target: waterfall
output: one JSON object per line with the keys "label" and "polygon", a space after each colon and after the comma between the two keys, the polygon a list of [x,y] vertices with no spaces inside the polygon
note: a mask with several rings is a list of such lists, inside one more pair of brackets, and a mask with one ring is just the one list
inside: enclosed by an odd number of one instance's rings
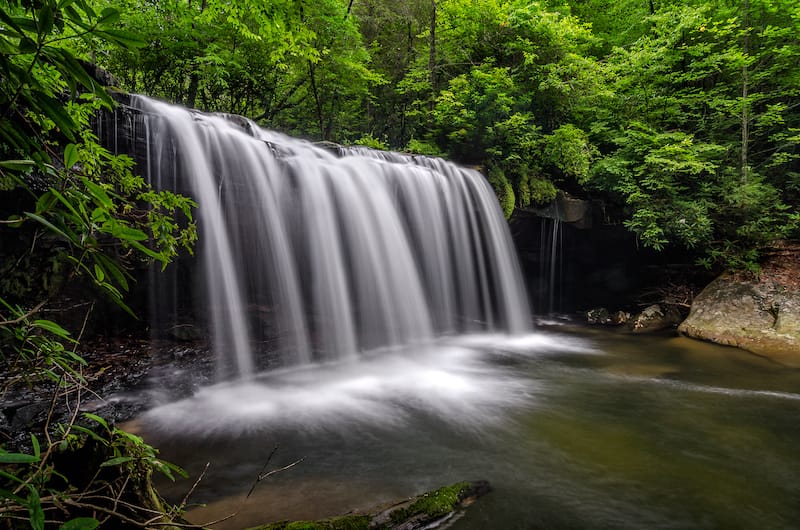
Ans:
{"label": "waterfall", "polygon": [[220,378],[247,378],[262,368],[261,353],[264,349],[282,352],[284,364],[347,359],[378,348],[425,345],[441,336],[475,332],[523,333],[528,329],[530,312],[508,229],[493,191],[482,174],[439,159],[352,148],[327,149],[262,128],[243,118],[199,113],[139,96],[132,96],[134,134],[144,146],[129,149],[153,186],[189,194],[199,203],[197,263],[191,269],[201,271],[204,280],[190,289],[153,285],[151,290],[164,296],[193,298],[196,308],[207,308],[206,322],[219,358]]}
{"label": "waterfall", "polygon": [[541,225],[539,260],[539,307],[547,309],[547,314],[551,315],[561,309],[562,280],[563,274],[563,241],[562,222],[559,216],[557,203],[555,203],[555,218],[542,218]]}

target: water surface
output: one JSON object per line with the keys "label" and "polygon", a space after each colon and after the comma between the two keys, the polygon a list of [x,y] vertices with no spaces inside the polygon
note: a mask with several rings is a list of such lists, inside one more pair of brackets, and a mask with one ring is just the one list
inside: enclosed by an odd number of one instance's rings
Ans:
{"label": "water surface", "polygon": [[[137,422],[148,440],[161,448],[163,457],[185,467],[193,475],[190,480],[164,485],[163,492],[174,502],[180,501],[208,462],[208,470],[190,500],[207,506],[190,510],[188,519],[201,524],[238,512],[237,516],[214,528],[243,528],[272,520],[323,517],[369,507],[462,480],[489,479],[495,490],[467,510],[451,527],[458,529],[513,528],[796,528],[800,517],[800,372],[735,349],[669,336],[633,336],[606,331],[546,326],[534,334],[517,337],[482,335],[447,339],[402,350],[373,351],[359,362],[341,362],[273,372],[240,385],[222,385],[202,390],[192,398],[156,407]],[[266,470],[302,462],[254,484],[276,446]]]}

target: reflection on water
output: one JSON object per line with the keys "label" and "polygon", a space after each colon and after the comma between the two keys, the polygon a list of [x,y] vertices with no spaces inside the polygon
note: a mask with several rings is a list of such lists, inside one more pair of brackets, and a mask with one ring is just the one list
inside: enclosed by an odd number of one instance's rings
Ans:
{"label": "reflection on water", "polygon": [[[372,506],[460,480],[488,479],[496,490],[469,509],[452,528],[795,528],[800,517],[800,422],[800,372],[731,348],[724,348],[675,337],[629,336],[597,330],[568,331],[561,326],[556,333],[545,331],[525,337],[476,336],[449,340],[408,351],[378,351],[360,363],[341,363],[271,373],[244,385],[206,388],[192,398],[155,408],[139,421],[147,439],[162,449],[162,456],[186,467],[195,477],[164,488],[164,493],[178,502],[208,461],[211,465],[192,498],[208,506],[189,511],[189,519],[201,524],[238,510],[238,516],[214,528],[241,528],[282,518],[316,518]],[[279,448],[269,467],[281,467],[302,458],[303,462],[258,484],[249,500],[243,500],[276,444]]]}

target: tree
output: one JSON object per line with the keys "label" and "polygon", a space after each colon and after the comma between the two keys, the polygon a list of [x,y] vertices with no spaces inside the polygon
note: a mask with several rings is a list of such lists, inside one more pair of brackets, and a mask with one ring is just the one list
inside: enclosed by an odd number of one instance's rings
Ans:
{"label": "tree", "polygon": [[134,50],[112,49],[100,57],[105,67],[119,74],[125,88],[208,110],[242,114],[287,132],[322,139],[344,139],[353,135],[349,127],[367,104],[368,87],[382,80],[369,69],[369,55],[362,44],[356,20],[349,16],[347,3],[342,0],[329,0],[311,3],[288,1],[265,3],[252,1],[234,3],[208,0],[201,3],[179,0],[155,3],[143,0],[126,0],[121,21],[128,29],[141,31],[148,46]]}
{"label": "tree", "polygon": [[[622,193],[632,215],[629,225],[647,245],[659,248],[671,242],[706,248],[704,263],[741,267],[757,267],[758,250],[778,238],[797,233],[797,196],[793,179],[797,172],[796,118],[789,110],[798,104],[798,93],[791,80],[797,77],[797,45],[786,37],[797,30],[797,17],[778,15],[793,12],[789,6],[770,1],[748,0],[730,7],[705,4],[665,7],[648,19],[653,28],[625,48],[616,48],[607,61],[615,82],[616,102],[613,107],[617,125],[603,129],[603,146],[610,155],[594,168],[601,189]],[[648,186],[654,182],[676,191],[650,203],[638,199],[649,196]],[[680,211],[688,211],[697,222],[693,236],[668,221],[683,218]],[[630,175],[631,168],[646,168],[650,159],[660,163],[648,169],[634,185],[621,175]],[[684,188],[671,188],[672,176],[664,176],[664,170],[681,172]],[[673,158],[662,157],[665,139],[681,147]],[[642,123],[632,131],[629,124]]]}

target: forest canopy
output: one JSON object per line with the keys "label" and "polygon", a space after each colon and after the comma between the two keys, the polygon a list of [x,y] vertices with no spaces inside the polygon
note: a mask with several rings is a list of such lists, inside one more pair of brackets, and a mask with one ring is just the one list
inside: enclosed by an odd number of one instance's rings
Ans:
{"label": "forest canopy", "polygon": [[800,6],[789,0],[680,1],[634,0],[523,1],[519,0],[318,0],[288,0],[225,2],[218,0],[86,0],[95,13],[116,13],[103,23],[104,38],[70,40],[71,53],[100,65],[115,76],[121,88],[202,109],[243,114],[265,126],[307,138],[444,156],[482,169],[494,187],[506,213],[550,202],[559,191],[605,203],[611,221],[626,224],[644,246],[659,249],[676,246],[694,249],[707,267],[756,267],[759,252],[777,239],[797,237],[800,223],[800,93]]}

